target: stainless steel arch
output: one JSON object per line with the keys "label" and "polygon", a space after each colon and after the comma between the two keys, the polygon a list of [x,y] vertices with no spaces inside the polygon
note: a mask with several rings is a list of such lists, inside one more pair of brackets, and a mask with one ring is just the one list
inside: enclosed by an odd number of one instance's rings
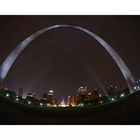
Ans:
{"label": "stainless steel arch", "polygon": [[34,33],[21,42],[8,56],[2,64],[0,68],[0,81],[2,82],[5,78],[7,76],[8,72],[10,69],[12,65],[17,58],[20,54],[27,46],[30,42],[32,42],[35,38],[39,36],[45,32],[46,32],[53,29],[63,27],[68,27],[77,29],[82,31],[88,34],[89,35],[101,44],[104,49],[109,53],[114,60],[118,66],[124,77],[126,81],[130,91],[130,93],[132,93],[136,90],[134,89],[135,83],[135,81],[129,69],[126,65],[122,59],[114,49],[106,42],[100,37],[96,34],[82,27],[71,25],[53,25],[40,30]]}

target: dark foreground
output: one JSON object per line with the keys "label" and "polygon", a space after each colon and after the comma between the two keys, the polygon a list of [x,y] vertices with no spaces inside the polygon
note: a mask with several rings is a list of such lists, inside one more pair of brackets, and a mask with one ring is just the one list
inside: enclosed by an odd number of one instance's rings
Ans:
{"label": "dark foreground", "polygon": [[[95,112],[94,111],[89,113],[88,112],[86,108],[84,113],[85,114],[83,114],[79,112],[79,115],[74,115],[74,112],[75,111],[70,112],[73,113],[65,116],[65,115],[54,116],[48,115],[37,114],[33,112],[33,113],[29,110],[25,110],[18,108],[17,108],[10,104],[8,104],[0,98],[0,124],[140,124],[140,94],[138,93],[124,101],[119,102],[118,104],[112,104],[111,106],[107,107]],[[65,107],[64,110],[65,112]]]}

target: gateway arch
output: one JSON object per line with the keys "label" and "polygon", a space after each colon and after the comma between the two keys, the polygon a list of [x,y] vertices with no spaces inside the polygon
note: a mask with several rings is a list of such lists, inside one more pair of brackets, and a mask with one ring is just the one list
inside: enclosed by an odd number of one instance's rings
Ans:
{"label": "gateway arch", "polygon": [[136,85],[135,82],[135,81],[129,69],[125,63],[119,55],[109,44],[96,34],[95,33],[88,30],[84,28],[79,26],[69,25],[53,25],[48,27],[47,27],[36,32],[31,35],[21,42],[8,56],[4,61],[1,66],[0,69],[0,82],[2,83],[6,77],[12,65],[15,61],[17,58],[28,45],[30,43],[36,38],[42,34],[53,29],[58,28],[66,27],[71,28],[77,29],[87,34],[97,41],[109,54],[113,59],[116,63],[123,75],[126,81],[130,91],[130,93],[133,93],[135,91],[134,86]]}

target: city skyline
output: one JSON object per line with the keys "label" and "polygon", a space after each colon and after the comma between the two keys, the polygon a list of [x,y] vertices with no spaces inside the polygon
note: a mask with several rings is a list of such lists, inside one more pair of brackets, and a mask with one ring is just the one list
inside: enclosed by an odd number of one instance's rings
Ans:
{"label": "city skyline", "polygon": [[[103,91],[103,87],[109,83],[118,84],[118,83],[124,87],[126,87],[126,83],[116,65],[110,57],[104,50],[100,49],[99,44],[94,41],[84,34],[78,31],[71,29],[67,29],[61,30],[57,29],[48,33],[46,33],[30,44],[29,46],[16,62],[8,75],[7,79],[5,80],[5,84],[11,88],[9,89],[17,90],[17,87],[22,87],[28,91],[33,89],[40,96],[44,92],[40,90],[52,89],[57,91],[58,96],[65,97],[71,95],[76,88],[82,85],[86,85],[90,88],[96,87]],[[81,26],[89,29],[94,31],[105,39],[120,55],[125,61],[128,65],[137,81],[138,75],[138,68],[135,69],[134,62],[139,60],[132,58],[137,56],[137,47],[133,48],[132,46],[128,47],[122,47],[123,44],[127,44],[127,45],[136,40],[137,42],[137,36],[132,37],[131,34],[135,31],[135,36],[140,31],[136,31],[134,26],[129,27],[134,23],[132,22],[139,19],[136,17],[132,17],[136,20],[132,20],[131,17],[107,17],[109,21],[100,22],[106,17],[79,17],[80,21],[77,20],[76,17],[67,17],[61,16],[55,17],[41,17],[30,17],[38,22],[38,26],[30,20],[28,21],[28,25],[26,24],[24,32],[23,32],[22,28],[24,28],[23,23],[27,21],[28,17],[21,18],[19,17],[14,17],[15,19],[4,17],[0,17],[4,19],[2,23],[6,26],[8,25],[8,20],[12,22],[9,23],[18,28],[15,28],[14,34],[20,32],[24,35],[20,37],[20,42],[15,35],[8,38],[17,45],[25,38],[26,34],[28,35],[47,25],[59,23],[61,18],[61,23],[68,23],[68,21],[75,25],[79,24]],[[1,64],[5,57],[7,53],[16,46],[8,44],[7,50],[6,47],[3,50]],[[14,29],[10,25],[8,33]],[[42,25],[43,19],[50,19],[50,20],[43,22]],[[133,32],[128,35],[126,30]],[[94,26],[90,23],[88,22],[93,20]],[[117,38],[121,33],[123,38]],[[113,27],[120,28],[120,31],[117,30]],[[116,41],[119,41],[116,43],[120,45],[115,45]],[[72,23],[70,19],[74,19]],[[6,36],[6,32],[2,37]],[[134,54],[134,49],[136,51],[134,56],[133,52]],[[113,32],[110,28],[114,29]],[[87,18],[87,21],[83,20]],[[29,32],[30,29],[33,32]],[[109,26],[106,30],[104,29]],[[38,27],[33,27],[36,25]],[[112,40],[115,42],[113,44]],[[129,56],[128,60],[126,58]],[[19,31],[16,29],[19,28]],[[46,66],[43,64],[46,63]],[[38,20],[38,18],[42,20]],[[127,35],[126,37],[123,35]]]}

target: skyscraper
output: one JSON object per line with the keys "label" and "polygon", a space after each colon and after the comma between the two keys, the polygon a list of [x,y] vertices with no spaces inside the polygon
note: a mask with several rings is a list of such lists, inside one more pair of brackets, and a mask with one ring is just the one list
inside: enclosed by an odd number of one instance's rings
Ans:
{"label": "skyscraper", "polygon": [[18,96],[21,97],[22,97],[24,93],[24,89],[23,88],[19,88],[18,92]]}

